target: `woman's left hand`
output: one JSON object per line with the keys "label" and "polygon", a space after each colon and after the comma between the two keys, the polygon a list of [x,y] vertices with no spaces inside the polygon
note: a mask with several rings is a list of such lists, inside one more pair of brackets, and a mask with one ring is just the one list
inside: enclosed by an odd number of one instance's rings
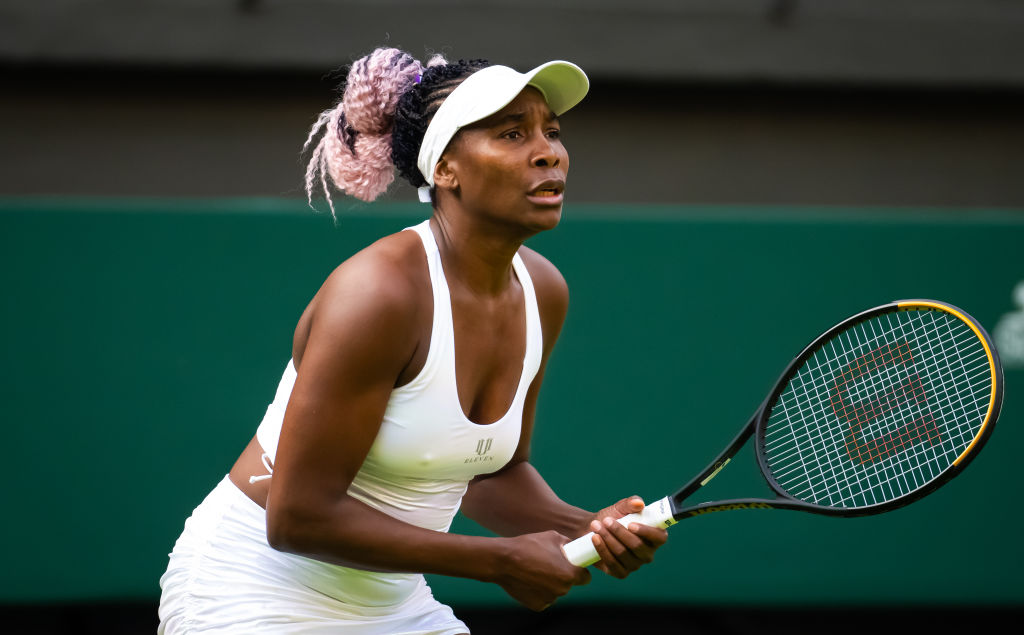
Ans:
{"label": "woman's left hand", "polygon": [[596,534],[592,538],[598,554],[602,559],[593,566],[612,576],[621,579],[653,560],[654,552],[667,541],[667,530],[631,522],[628,527],[622,525],[615,519],[642,511],[644,503],[640,497],[633,496],[622,500],[596,513],[588,528]]}

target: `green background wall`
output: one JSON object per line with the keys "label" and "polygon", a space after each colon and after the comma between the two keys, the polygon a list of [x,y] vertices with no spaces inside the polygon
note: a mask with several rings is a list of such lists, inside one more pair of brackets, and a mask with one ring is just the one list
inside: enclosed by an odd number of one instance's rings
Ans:
{"label": "green background wall", "polygon": [[[223,475],[255,430],[290,355],[291,332],[302,309],[331,268],[364,245],[421,219],[425,208],[410,204],[361,206],[343,209],[338,225],[291,200],[263,199],[218,201],[0,199],[0,278],[4,295],[0,324],[4,512],[0,532],[0,603],[122,598],[155,599],[166,556],[190,511]],[[972,313],[990,330],[1015,307],[1010,292],[1024,276],[1024,214],[968,211],[568,206],[560,228],[529,242],[558,265],[571,286],[571,307],[540,401],[533,460],[564,499],[593,509],[635,492],[651,500],[664,495],[712,458],[744,423],[790,358],[816,334],[850,313],[898,298],[925,297],[949,301]],[[675,527],[655,564],[623,583],[596,575],[594,584],[573,591],[568,602],[643,602],[671,604],[1024,605],[1020,459],[1023,368],[1007,367],[1005,409],[990,444],[962,477],[915,505],[884,516],[844,520],[787,512],[733,512],[694,519]],[[749,448],[708,489],[707,498],[763,493]],[[438,597],[455,605],[511,604],[497,587],[440,578],[432,580]],[[471,522],[459,518],[454,531],[479,532]]]}

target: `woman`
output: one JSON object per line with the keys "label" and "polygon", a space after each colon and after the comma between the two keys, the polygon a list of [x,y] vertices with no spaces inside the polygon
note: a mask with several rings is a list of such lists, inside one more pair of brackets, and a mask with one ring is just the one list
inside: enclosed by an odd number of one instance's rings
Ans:
{"label": "woman", "polygon": [[[371,201],[388,187],[396,167],[433,206],[433,216],[422,224],[379,240],[340,265],[327,279],[300,318],[294,336],[292,356],[273,402],[256,434],[229,473],[187,521],[161,582],[161,633],[221,628],[233,631],[468,634],[468,628],[430,594],[423,572],[492,581],[530,609],[543,610],[575,585],[588,583],[589,572],[568,563],[560,547],[570,539],[594,530],[600,570],[621,579],[650,559],[667,537],[664,530],[612,521],[644,507],[637,496],[622,500],[595,514],[560,501],[528,461],[535,406],[545,364],[563,323],[568,301],[566,283],[552,264],[522,244],[528,238],[559,223],[568,164],[556,117],[583,99],[588,87],[586,76],[575,65],[555,61],[524,74],[479,60],[449,64],[436,57],[426,67],[398,49],[379,49],[351,66],[342,102],[321,116],[306,145],[322,133],[306,174],[310,196],[318,179],[330,203],[327,179],[347,194]],[[498,534],[495,538],[446,533],[459,506],[465,515]]]}

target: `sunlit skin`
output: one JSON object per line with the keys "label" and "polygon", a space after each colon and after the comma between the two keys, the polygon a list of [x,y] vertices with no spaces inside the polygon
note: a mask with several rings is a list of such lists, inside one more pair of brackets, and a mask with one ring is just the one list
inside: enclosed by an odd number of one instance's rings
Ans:
{"label": "sunlit skin", "polygon": [[569,307],[566,281],[548,260],[521,244],[530,236],[559,224],[568,160],[557,121],[538,90],[529,87],[500,112],[457,133],[435,170],[437,202],[431,223],[451,295],[458,399],[468,419],[483,426],[502,417],[512,401],[521,375],[526,333],[523,289],[511,268],[517,251],[528,268],[536,292],[544,343],[540,369],[527,392],[519,444],[510,462],[496,473],[478,476],[469,486],[460,511],[499,537],[468,536],[431,531],[401,522],[349,496],[347,490],[375,439],[392,390],[413,380],[423,367],[430,344],[434,306],[422,243],[413,232],[402,232],[383,238],[342,263],[328,278],[300,317],[293,339],[293,358],[298,374],[285,416],[272,479],[250,484],[249,475],[265,474],[259,444],[254,437],[230,472],[231,481],[267,511],[268,542],[277,549],[351,567],[379,571],[410,571],[464,577],[495,583],[528,608],[541,611],[576,585],[588,583],[590,572],[567,563],[560,545],[591,530],[601,559],[596,567],[615,577],[624,577],[649,561],[668,536],[664,530],[633,524],[628,529],[611,520],[643,508],[639,497],[625,498],[595,514],[562,502],[528,461],[536,404],[547,362]]}

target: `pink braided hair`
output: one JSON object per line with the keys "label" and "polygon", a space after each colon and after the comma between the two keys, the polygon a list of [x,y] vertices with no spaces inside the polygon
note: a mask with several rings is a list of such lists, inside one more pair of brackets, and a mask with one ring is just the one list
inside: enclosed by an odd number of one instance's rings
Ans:
{"label": "pink braided hair", "polygon": [[[392,143],[392,124],[397,103],[402,94],[419,81],[424,67],[409,54],[394,48],[379,48],[357,61],[350,68],[343,97],[335,107],[321,113],[311,130],[302,150],[309,148],[317,134],[323,130],[323,134],[314,149],[305,174],[307,199],[311,207],[315,182],[318,180],[335,220],[335,210],[328,183],[328,178],[338,190],[367,202],[371,201],[384,192],[395,178],[391,153]],[[428,65],[444,64],[444,59],[436,55]]]}

